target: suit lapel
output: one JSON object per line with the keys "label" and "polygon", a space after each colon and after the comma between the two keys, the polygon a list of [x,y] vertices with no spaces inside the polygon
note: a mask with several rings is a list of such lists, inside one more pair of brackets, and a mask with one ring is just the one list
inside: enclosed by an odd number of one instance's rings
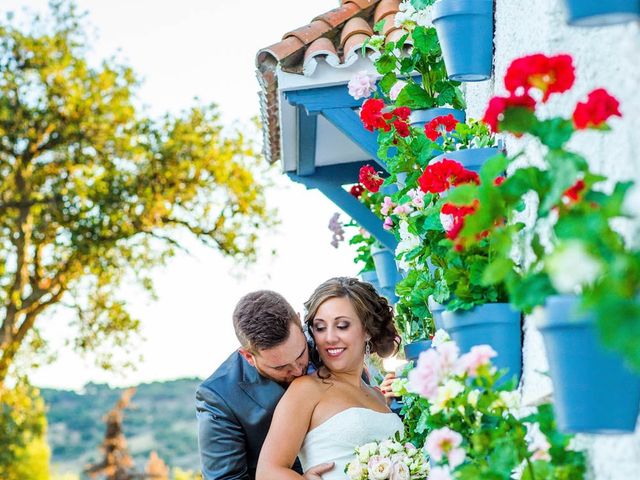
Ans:
{"label": "suit lapel", "polygon": [[256,369],[247,363],[243,358],[243,379],[239,384],[240,387],[253,401],[266,410],[272,411],[284,392],[284,388],[276,382],[261,376]]}

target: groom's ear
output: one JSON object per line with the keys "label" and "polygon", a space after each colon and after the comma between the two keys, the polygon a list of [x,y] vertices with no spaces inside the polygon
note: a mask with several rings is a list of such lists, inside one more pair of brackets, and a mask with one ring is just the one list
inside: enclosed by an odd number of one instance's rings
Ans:
{"label": "groom's ear", "polygon": [[255,367],[255,359],[253,354],[249,351],[244,348],[239,348],[239,352],[245,359],[250,365]]}

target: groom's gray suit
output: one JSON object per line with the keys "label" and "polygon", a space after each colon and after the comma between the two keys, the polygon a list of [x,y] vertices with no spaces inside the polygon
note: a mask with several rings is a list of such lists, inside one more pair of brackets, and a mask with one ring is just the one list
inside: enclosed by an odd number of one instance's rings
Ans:
{"label": "groom's gray suit", "polygon": [[[268,431],[275,408],[285,390],[281,385],[260,375],[239,353],[235,352],[207,379],[198,386],[196,393],[196,405],[199,433],[199,445],[203,475],[205,480],[254,480],[259,454]],[[302,475],[302,470],[297,459],[293,469]]]}

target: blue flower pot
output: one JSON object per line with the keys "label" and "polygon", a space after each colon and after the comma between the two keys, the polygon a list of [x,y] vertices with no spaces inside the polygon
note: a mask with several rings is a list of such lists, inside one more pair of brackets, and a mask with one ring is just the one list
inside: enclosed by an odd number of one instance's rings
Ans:
{"label": "blue flower pot", "polygon": [[447,159],[454,160],[462,164],[466,168],[475,172],[478,172],[486,160],[499,154],[500,150],[496,147],[490,147],[488,148],[476,148],[459,150],[451,152],[446,152],[434,158],[430,163],[434,163],[443,159]]}
{"label": "blue flower pot", "polygon": [[451,108],[430,108],[432,109],[414,110],[410,115],[409,119],[411,126],[420,127],[440,116],[445,116],[451,114],[457,121],[464,123],[466,120],[466,115],[464,111]]}
{"label": "blue flower pot", "polygon": [[449,79],[456,81],[467,82],[482,81],[490,78],[492,72],[494,23],[493,12],[493,0],[441,0],[433,6],[432,12],[433,22],[438,34]]}
{"label": "blue flower pot", "polygon": [[640,20],[640,0],[565,0],[567,12],[567,21],[570,25],[586,27],[605,26]]}
{"label": "blue flower pot", "polygon": [[546,320],[540,328],[542,333],[549,364],[549,370],[554,389],[554,401],[559,429],[565,432],[596,433],[612,433],[633,432],[636,426],[640,405],[640,377],[628,369],[620,355],[604,348],[598,337],[594,314],[579,312],[580,298],[572,295],[549,296],[546,305]]}
{"label": "blue flower pot", "polygon": [[397,303],[397,297],[395,294],[395,287],[398,282],[402,278],[396,264],[394,252],[383,246],[374,244],[371,248],[371,252],[380,288],[380,293],[386,297],[392,303]]}
{"label": "blue flower pot", "polygon": [[461,352],[468,352],[474,345],[489,344],[499,354],[493,360],[494,365],[500,369],[508,369],[507,379],[515,376],[519,382],[522,369],[521,329],[520,312],[514,310],[509,303],[490,303],[479,306],[467,311],[443,311],[442,316],[445,329],[460,348]]}
{"label": "blue flower pot", "polygon": [[365,282],[369,283],[375,288],[378,293],[381,293],[381,290],[377,275],[375,270],[371,270],[369,271],[365,271],[360,273],[360,277],[363,282]]}
{"label": "blue flower pot", "polygon": [[409,361],[417,361],[421,352],[428,350],[431,346],[432,341],[426,339],[424,340],[419,340],[408,344],[404,346],[405,357]]}
{"label": "blue flower pot", "polygon": [[432,297],[428,297],[428,305],[431,312],[436,330],[444,329],[444,323],[442,317],[442,313],[446,310],[445,305],[436,302]]}

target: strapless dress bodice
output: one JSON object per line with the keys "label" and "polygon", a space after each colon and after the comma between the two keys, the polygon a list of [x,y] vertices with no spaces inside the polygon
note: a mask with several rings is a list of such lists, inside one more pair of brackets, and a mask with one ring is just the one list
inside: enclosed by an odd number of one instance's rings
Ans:
{"label": "strapless dress bodice", "polygon": [[403,425],[399,416],[391,412],[385,413],[361,407],[350,407],[338,413],[307,433],[302,445],[299,457],[304,471],[313,466],[327,462],[335,462],[335,468],[322,476],[323,480],[342,480],[346,478],[344,471],[345,466],[354,459],[356,447],[370,442],[383,440],[403,431]]}

